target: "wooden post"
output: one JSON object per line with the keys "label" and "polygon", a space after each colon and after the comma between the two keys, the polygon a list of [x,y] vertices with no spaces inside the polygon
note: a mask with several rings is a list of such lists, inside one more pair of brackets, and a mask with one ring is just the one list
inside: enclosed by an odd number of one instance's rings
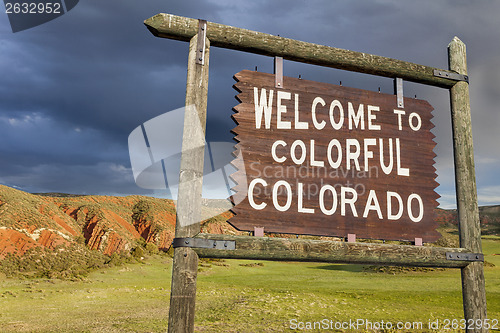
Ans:
{"label": "wooden post", "polygon": [[[482,253],[480,224],[475,175],[469,95],[468,82],[460,81],[453,86],[450,90],[455,166],[457,204],[459,224],[460,246],[476,253]],[[482,320],[486,319],[486,301],[483,262],[473,262],[461,269],[463,301],[465,319]],[[459,39],[455,37],[448,47],[449,59],[449,69],[467,75],[466,52],[465,44]],[[489,330],[484,329],[466,330],[470,332],[485,332]]]}
{"label": "wooden post", "polygon": [[[203,234],[201,233],[194,238],[234,242],[237,247],[233,250],[227,250],[211,248],[195,248],[194,251],[201,257],[214,258],[267,260],[342,263],[399,266],[461,268],[469,265],[470,261],[458,259],[457,255],[472,256],[471,252],[462,248],[448,248],[428,246],[419,246],[358,242],[352,243],[340,241],[266,237]],[[455,254],[450,259],[450,253]]]}
{"label": "wooden post", "polygon": [[[404,80],[441,87],[449,88],[456,82],[448,78],[435,76],[434,69],[445,73],[449,71],[380,56],[310,43],[268,34],[220,24],[212,22],[207,22],[207,36],[213,47],[225,48],[274,57],[278,56],[288,60],[363,73],[393,78],[400,78]],[[187,41],[196,34],[199,22],[195,19],[169,14],[160,13],[144,21],[144,23],[153,34],[158,37]]]}
{"label": "wooden post", "polygon": [[[205,55],[204,64],[197,63],[198,52],[197,47],[198,34],[191,39],[189,48],[185,111],[179,187],[178,192],[175,238],[196,236],[200,231],[202,185],[204,158],[204,143],[206,120],[208,77],[209,39],[205,39]],[[168,332],[176,333],[183,332],[194,332],[196,285],[198,262],[198,256],[191,248],[179,247],[174,250],[170,304],[168,326]]]}

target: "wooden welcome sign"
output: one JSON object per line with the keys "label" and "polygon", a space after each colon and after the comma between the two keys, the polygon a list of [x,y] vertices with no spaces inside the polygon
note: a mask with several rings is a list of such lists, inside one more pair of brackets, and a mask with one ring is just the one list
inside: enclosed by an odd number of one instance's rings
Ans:
{"label": "wooden welcome sign", "polygon": [[403,108],[398,107],[397,96],[340,86],[286,77],[281,87],[275,88],[275,75],[244,70],[235,75],[238,104],[233,117],[238,125],[233,131],[238,142],[239,157],[234,163],[238,170],[232,177],[237,184],[235,197],[246,197],[233,208],[235,216],[228,221],[238,229],[254,231],[254,227],[262,227],[268,232],[336,236],[346,237],[350,232],[361,238],[414,241],[417,237],[431,243],[439,238],[434,217],[437,200],[434,161],[434,136],[430,131],[434,126],[431,121],[433,107],[424,100],[405,98]]}
{"label": "wooden welcome sign", "polygon": [[187,149],[182,152],[173,263],[168,332],[194,332],[196,285],[199,257],[343,263],[461,268],[464,319],[477,325],[468,331],[486,331],[487,312],[479,215],[475,178],[465,44],[455,37],[448,47],[449,71],[394,59],[300,41],[206,21],[166,14],[159,14],[145,21],[146,26],[155,36],[189,42],[186,106],[195,106],[196,112],[185,114],[183,144],[188,144],[199,135],[200,123],[204,129],[206,122],[209,52],[211,47],[220,47],[305,63],[396,79],[398,96],[307,81],[266,74],[244,71],[236,75],[239,104],[233,118],[239,123],[235,130],[239,153],[235,164],[239,170],[232,176],[237,182],[233,198],[235,217],[229,221],[240,229],[249,230],[262,226],[268,232],[346,236],[349,232],[365,238],[433,241],[438,237],[433,217],[437,202],[434,162],[431,106],[425,101],[403,98],[402,80],[449,89],[451,110],[460,247],[451,248],[326,240],[204,234],[200,233],[200,219],[204,149]]}

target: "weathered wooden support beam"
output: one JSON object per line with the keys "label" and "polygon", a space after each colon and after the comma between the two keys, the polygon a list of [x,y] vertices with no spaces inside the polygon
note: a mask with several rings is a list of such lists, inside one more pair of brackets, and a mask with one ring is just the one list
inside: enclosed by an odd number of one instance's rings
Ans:
{"label": "weathered wooden support beam", "polygon": [[[207,103],[209,52],[210,41],[206,39],[201,47],[205,47],[203,64],[199,62],[199,48],[198,36],[193,36],[190,42],[189,51],[184,124],[177,206],[177,210],[175,234],[176,237],[192,237],[200,232],[202,188],[206,118]],[[172,333],[183,332],[194,332],[194,325],[196,288],[198,264],[198,256],[191,248],[176,248],[174,251],[171,292],[168,326],[168,332]]]}
{"label": "weathered wooden support beam", "polygon": [[[458,82],[450,91],[455,166],[456,188],[460,242],[460,246],[474,252],[482,253],[480,222],[477,195],[472,135],[470,102],[469,97],[469,85],[464,82]],[[465,319],[482,320],[486,319],[486,301],[483,262],[474,262],[462,269],[462,284]],[[465,44],[456,36],[448,46],[450,70],[458,71],[467,75],[466,49]],[[466,332],[487,332],[486,328],[468,330]]]}
{"label": "weathered wooden support beam", "polygon": [[[445,73],[454,73],[445,70],[389,58],[370,54],[315,44],[286,38],[211,22],[207,22],[207,36],[211,42],[211,46],[238,50],[262,55],[283,57],[284,59],[345,70],[393,78],[400,78],[409,81],[446,88],[454,86],[457,81],[444,77],[439,77],[434,75],[435,70]],[[145,25],[155,36],[184,41],[188,41],[197,33],[198,25],[198,20],[174,15],[161,13],[144,21]]]}
{"label": "weathered wooden support beam", "polygon": [[309,240],[301,239],[244,236],[200,234],[195,237],[214,240],[236,241],[236,250],[227,250],[196,248],[192,249],[201,257],[235,259],[242,259],[292,261],[303,261],[359,264],[405,266],[461,268],[471,264],[471,262],[462,260],[449,260],[446,256],[446,252],[459,253],[472,253],[468,250],[463,248],[449,248],[422,246],[370,243],[351,243],[339,241]]}

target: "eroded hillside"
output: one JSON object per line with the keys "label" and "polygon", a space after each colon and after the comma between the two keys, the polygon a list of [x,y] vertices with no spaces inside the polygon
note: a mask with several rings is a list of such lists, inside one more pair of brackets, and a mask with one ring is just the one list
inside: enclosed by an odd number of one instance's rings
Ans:
{"label": "eroded hillside", "polygon": [[[175,222],[175,205],[172,200],[138,196],[117,197],[109,196],[57,196],[35,195],[0,185],[0,259],[9,253],[22,255],[29,249],[40,246],[52,249],[59,245],[69,244],[73,242],[85,243],[88,248],[108,254],[130,250],[141,237],[148,243],[153,243],[161,250],[168,250],[174,236]],[[209,219],[203,223],[203,230],[214,233],[237,233],[237,231],[224,221],[231,216],[225,212],[224,215]]]}

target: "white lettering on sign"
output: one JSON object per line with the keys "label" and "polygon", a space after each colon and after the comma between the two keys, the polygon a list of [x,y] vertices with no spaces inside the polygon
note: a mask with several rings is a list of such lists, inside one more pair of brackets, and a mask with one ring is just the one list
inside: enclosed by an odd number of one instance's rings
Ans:
{"label": "white lettering on sign", "polygon": [[[371,131],[380,131],[382,126],[376,123],[377,117],[376,112],[380,112],[380,107],[375,105],[367,105],[365,118],[365,109],[364,104],[358,104],[357,110],[352,102],[348,102],[347,105],[348,130],[356,129],[365,130],[365,119],[367,120],[367,128]],[[272,109],[274,90],[270,89],[267,93],[266,88],[262,88],[259,97],[259,89],[254,86],[255,123],[256,129],[260,129],[262,124],[262,117],[264,119],[266,129],[271,129]],[[276,129],[292,129],[292,121],[282,120],[287,112],[287,107],[282,103],[292,99],[292,93],[282,90],[278,90],[277,95],[276,115],[277,119],[276,124]],[[336,130],[341,129],[344,125],[345,118],[344,107],[339,100],[334,100],[330,102],[328,114],[331,127]],[[318,106],[324,107],[327,104],[323,98],[319,97],[315,97],[311,105],[311,119],[315,129],[322,130],[327,125],[325,120],[318,121],[317,113],[322,111]],[[300,95],[295,93],[293,98],[294,102],[294,129],[309,129],[309,122],[299,119],[300,115],[299,108],[298,109]],[[421,124],[421,120],[418,114],[414,113],[409,116],[410,127],[416,131],[420,129]],[[402,110],[393,110],[398,115],[399,129],[402,130],[402,121],[401,117],[406,112]],[[411,120],[416,118],[416,124]]]}
{"label": "white lettering on sign", "polygon": [[[409,124],[410,128],[414,131],[418,131],[421,127],[421,120],[420,116],[416,113],[414,112],[410,114],[409,119]],[[413,120],[411,119],[415,119],[417,120],[417,124],[415,125],[413,124]]]}
{"label": "white lettering on sign", "polygon": [[349,125],[349,129],[353,129],[353,123],[356,128],[360,127],[360,129],[364,130],[365,126],[364,125],[364,119],[363,104],[359,105],[357,113],[355,113],[354,108],[351,102],[348,102],[348,109]]}
{"label": "white lettering on sign", "polygon": [[295,128],[298,129],[308,129],[309,125],[310,124],[306,121],[300,121],[299,118],[299,95],[297,94],[295,94]]}
{"label": "white lettering on sign", "polygon": [[283,114],[287,112],[286,106],[282,105],[282,101],[291,99],[291,93],[280,90],[279,89],[277,96],[277,128],[280,129],[291,129],[291,122],[282,120],[282,118]]}
{"label": "white lettering on sign", "polygon": [[327,105],[326,104],[324,100],[320,97],[316,97],[313,101],[311,111],[313,124],[316,129],[320,130],[324,128],[326,124],[327,123],[323,120],[320,122],[317,121],[316,112],[316,108],[318,104],[321,104],[323,106]]}
{"label": "white lettering on sign", "polygon": [[[402,182],[412,174],[410,168],[403,164],[402,151],[408,147],[403,147],[398,133],[406,130],[419,131],[422,127],[422,118],[418,113],[395,109],[381,111],[381,106],[315,96],[306,96],[313,101],[306,106],[307,114],[299,112],[300,93],[292,93],[282,89],[277,90],[253,87],[254,96],[255,128],[273,132],[276,138],[270,147],[271,159],[278,164],[290,164],[290,159],[295,165],[336,170],[340,169],[362,173],[374,167],[391,177],[403,177]],[[412,222],[420,222],[424,215],[424,206],[422,198],[416,192],[403,196],[399,193],[388,190],[383,191],[366,188],[367,195],[359,195],[356,186],[339,186],[322,182],[321,186],[314,184],[314,198],[319,202],[310,205],[311,185],[297,181],[296,185],[279,179],[269,183],[265,179],[255,178],[249,183],[247,195],[250,206],[256,210],[262,210],[269,205],[281,212],[292,210],[305,214],[313,214],[318,211],[327,216],[338,214],[349,217],[358,217],[358,212],[364,219],[372,216],[380,220],[384,219],[396,221],[407,215]],[[335,137],[334,131],[327,146],[320,146],[310,133],[314,131],[321,131],[327,128],[336,131],[344,130],[341,136]],[[376,137],[386,125],[388,116],[394,118],[392,137]],[[301,139],[290,140],[290,136],[280,137],[280,133],[291,129],[303,130],[306,135]],[[355,135],[346,137],[345,130],[373,132],[365,139]],[[271,200],[267,202],[261,199],[255,201],[256,195],[266,190],[271,191]],[[277,179],[284,174],[268,173],[267,167],[262,169],[265,177]],[[307,172],[304,176],[299,166],[298,177],[307,179]],[[360,200],[366,201],[360,204]]]}
{"label": "white lettering on sign", "polygon": [[371,113],[380,111],[380,108],[377,106],[368,105],[368,129],[371,130],[381,130],[381,126],[373,123],[376,119],[376,114]]}
{"label": "white lettering on sign", "polygon": [[271,149],[271,153],[274,160],[279,163],[283,163],[287,159],[285,156],[279,157],[276,154],[276,149],[278,145],[285,146],[287,145],[285,141],[281,140],[278,140],[274,142]]}
{"label": "white lettering on sign", "polygon": [[[338,100],[333,100],[330,106],[329,114],[330,118],[330,122],[332,126],[332,128],[337,130],[341,128],[342,128],[344,120],[344,113],[343,108],[341,104]],[[334,113],[335,109],[338,109],[339,116],[339,120],[337,123],[334,118]]]}
{"label": "white lettering on sign", "polygon": [[[420,130],[421,126],[421,118],[419,114],[414,112],[413,112],[409,115],[408,119],[409,127],[414,131],[416,131]],[[394,113],[398,115],[398,128],[400,131],[403,130],[403,122],[402,117],[407,113],[403,110],[399,110],[395,109]],[[416,124],[414,120],[414,118],[416,120]]]}
{"label": "white lettering on sign", "polygon": [[[283,212],[288,210],[291,206],[292,200],[292,191],[291,187],[289,183],[283,180],[279,180],[281,181],[276,182],[273,188],[272,197],[274,207],[279,211]],[[286,202],[283,206],[279,204],[278,200],[278,196],[279,190],[282,185],[285,189],[286,197]]]}
{"label": "white lettering on sign", "polygon": [[273,95],[274,91],[270,90],[268,99],[266,99],[266,89],[262,88],[261,93],[260,100],[258,94],[258,88],[254,86],[254,97],[255,113],[256,129],[260,129],[261,127],[263,113],[265,118],[265,128],[269,130],[271,122],[272,107]]}
{"label": "white lettering on sign", "polygon": [[[405,207],[404,202],[399,194],[395,192],[387,191],[384,196],[380,196],[375,190],[370,190],[367,200],[364,204],[363,217],[366,218],[371,212],[376,213],[379,219],[399,220],[405,210],[413,222],[421,222],[424,212],[422,197],[414,193],[408,196]],[[337,198],[337,192],[334,186],[328,184],[324,184],[319,191],[319,200],[318,204],[322,213],[328,216],[333,215],[336,211],[339,204],[341,216],[349,216],[358,217],[356,206],[358,200],[358,195],[356,189],[349,187],[340,187],[340,203]],[[274,185],[272,189],[272,202],[275,209],[282,212],[289,210],[292,205],[292,198],[293,194],[291,186],[286,180],[279,180]],[[255,203],[254,198],[254,192],[261,192],[255,189],[255,184],[260,184],[265,189],[268,185],[266,181],[260,178],[256,178],[251,181],[248,187],[248,199],[251,206],[255,209],[260,210],[265,208],[267,204],[263,202],[259,204]],[[303,183],[298,182],[297,199],[297,212],[307,214],[311,214],[315,212],[314,208],[310,208],[304,207],[303,199],[306,194]],[[385,216],[381,208],[380,197],[386,200],[387,211]],[[278,202],[279,194],[285,192],[285,204]],[[397,214],[393,214],[393,198],[397,199]],[[330,191],[330,196],[334,199],[326,201],[324,194]],[[418,209],[414,210],[412,207],[414,201],[416,201]]]}
{"label": "white lettering on sign", "polygon": [[249,185],[248,188],[248,199],[251,206],[253,208],[257,210],[262,210],[268,205],[265,203],[256,204],[254,200],[253,193],[254,195],[254,189],[256,184],[260,184],[264,186],[264,187],[267,186],[267,182],[264,180],[259,178],[255,178],[257,179],[252,180]]}
{"label": "white lettering on sign", "polygon": [[[345,167],[348,171],[352,168],[357,171],[368,170],[375,162],[370,163],[370,159],[373,159],[373,152],[370,147],[379,145],[380,156],[379,160],[379,164],[385,174],[389,174],[393,171],[394,163],[394,156],[396,157],[397,175],[402,176],[409,176],[411,170],[402,166],[401,157],[401,144],[399,138],[395,138],[395,144],[393,144],[393,138],[389,138],[387,142],[389,154],[389,157],[384,156],[384,140],[380,138],[378,141],[373,138],[362,139],[361,143],[358,139],[346,139],[344,148],[338,139],[331,140],[326,151],[327,156],[318,156],[315,152],[315,140],[311,139],[309,142],[309,151],[303,140],[296,140],[291,144],[289,153],[293,162],[298,165],[302,165],[306,161],[309,154],[309,166],[324,167],[326,161],[333,170],[340,167],[343,161],[343,149],[345,149]],[[276,140],[271,147],[271,153],[273,160],[279,163],[284,163],[287,159],[286,153],[278,157],[276,151],[278,146],[286,148],[287,144],[284,140]],[[360,158],[361,153],[363,153],[363,168],[361,167]]]}

